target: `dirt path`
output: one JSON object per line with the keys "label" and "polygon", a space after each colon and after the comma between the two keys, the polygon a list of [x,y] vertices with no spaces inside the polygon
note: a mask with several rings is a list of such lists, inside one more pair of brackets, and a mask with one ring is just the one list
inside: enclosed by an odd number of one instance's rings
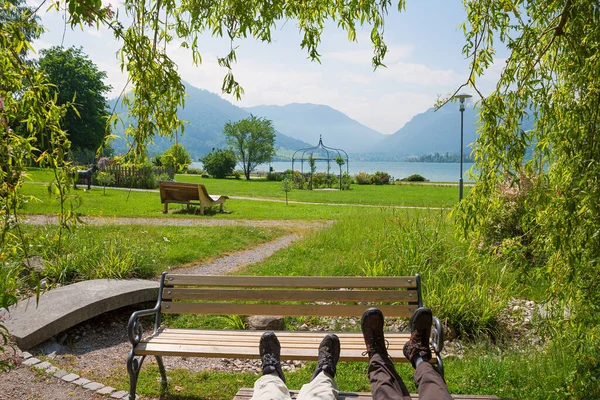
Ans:
{"label": "dirt path", "polygon": [[[240,226],[265,227],[291,229],[315,229],[330,225],[335,221],[327,220],[259,220],[215,219],[185,218],[155,218],[133,217],[89,217],[83,216],[79,218],[85,223],[91,225],[140,225],[163,226]],[[38,225],[58,224],[58,217],[55,215],[33,215],[27,214],[21,216],[23,223]]]}
{"label": "dirt path", "polygon": [[193,275],[219,275],[234,271],[251,264],[259,262],[269,257],[279,250],[288,246],[303,235],[297,234],[290,234],[270,242],[264,243],[247,250],[237,252],[233,254],[221,257],[209,263],[193,265],[180,268],[173,269],[172,272],[177,273],[183,273]]}

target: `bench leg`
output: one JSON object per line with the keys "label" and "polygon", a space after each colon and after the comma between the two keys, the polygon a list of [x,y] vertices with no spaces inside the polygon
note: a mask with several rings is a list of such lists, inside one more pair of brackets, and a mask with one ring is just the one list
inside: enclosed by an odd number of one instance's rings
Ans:
{"label": "bench leg", "polygon": [[169,203],[165,202],[163,208],[163,213],[166,213],[164,214],[168,213],[168,204]]}
{"label": "bench leg", "polygon": [[168,382],[166,374],[166,370],[161,356],[156,356],[156,358],[159,370],[161,377],[161,393],[166,395]]}
{"label": "bench leg", "polygon": [[135,400],[136,396],[136,392],[137,382],[140,370],[143,362],[146,356],[135,356],[132,349],[127,360],[127,370],[129,375],[130,381],[130,387],[129,400]]}
{"label": "bench leg", "polygon": [[221,203],[220,206],[220,213],[223,213],[223,203]]}

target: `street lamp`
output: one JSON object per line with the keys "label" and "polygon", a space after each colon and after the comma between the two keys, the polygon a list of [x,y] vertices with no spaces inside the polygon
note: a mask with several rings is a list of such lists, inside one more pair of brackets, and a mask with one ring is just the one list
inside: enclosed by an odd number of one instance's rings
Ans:
{"label": "street lamp", "polygon": [[463,197],[463,139],[463,128],[464,124],[463,120],[463,116],[465,108],[465,99],[473,97],[468,94],[459,94],[454,97],[460,100],[460,108],[459,108],[461,115],[461,124],[460,147],[460,168],[459,191],[459,203]]}

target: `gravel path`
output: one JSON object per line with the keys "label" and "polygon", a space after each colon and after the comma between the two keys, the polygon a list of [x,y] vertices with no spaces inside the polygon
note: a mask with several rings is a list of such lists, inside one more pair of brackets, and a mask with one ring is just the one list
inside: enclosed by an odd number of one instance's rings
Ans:
{"label": "gravel path", "polygon": [[[85,223],[91,225],[140,225],[163,226],[241,226],[283,228],[286,229],[313,229],[331,225],[334,221],[324,220],[253,220],[221,219],[187,218],[155,218],[133,217],[87,217],[83,216],[79,218]],[[55,215],[21,215],[22,222],[35,225],[58,224],[58,217]]]}
{"label": "gravel path", "polygon": [[194,275],[221,275],[241,268],[247,265],[259,262],[269,257],[279,250],[288,246],[294,241],[300,238],[301,234],[290,234],[270,242],[259,245],[251,249],[237,252],[217,259],[209,263],[194,265],[190,267],[182,268],[178,268],[171,271],[174,273],[178,273]]}

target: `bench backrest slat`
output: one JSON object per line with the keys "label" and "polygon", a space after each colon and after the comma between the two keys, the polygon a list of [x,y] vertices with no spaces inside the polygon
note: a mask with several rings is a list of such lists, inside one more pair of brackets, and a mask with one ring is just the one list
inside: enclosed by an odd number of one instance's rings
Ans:
{"label": "bench backrest slat", "polygon": [[258,276],[208,276],[186,275],[176,275],[166,274],[164,283],[165,287],[174,286],[238,287],[307,288],[382,288],[393,289],[398,288],[413,289],[417,289],[416,276],[402,277],[295,277],[273,276],[266,277]]}
{"label": "bench backrest slat", "polygon": [[[240,315],[301,316],[328,316],[357,317],[361,316],[369,305],[299,305],[277,304],[245,304],[223,303],[202,303],[180,302],[162,302],[161,311],[166,314],[203,314],[222,315],[235,314]],[[416,305],[377,305],[386,317],[410,317],[416,309]]]}
{"label": "bench backrest slat", "polygon": [[408,302],[417,303],[418,299],[418,292],[415,290],[402,290],[398,291],[384,290],[275,290],[260,290],[262,289],[251,290],[225,289],[221,288],[217,290],[213,289],[181,288],[165,288],[163,291],[163,300],[199,300],[240,301],[258,301],[262,300],[271,301],[319,301],[342,302]]}

